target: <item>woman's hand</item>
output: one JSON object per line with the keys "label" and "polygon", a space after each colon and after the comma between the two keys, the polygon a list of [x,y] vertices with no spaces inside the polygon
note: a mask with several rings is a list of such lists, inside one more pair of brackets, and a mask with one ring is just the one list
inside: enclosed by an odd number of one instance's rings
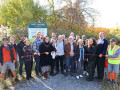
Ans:
{"label": "woman's hand", "polygon": [[51,54],[55,53],[55,51],[52,51]]}
{"label": "woman's hand", "polygon": [[13,60],[13,61],[14,66],[16,61],[14,60]]}
{"label": "woman's hand", "polygon": [[50,54],[48,53],[50,52],[45,52],[46,55]]}

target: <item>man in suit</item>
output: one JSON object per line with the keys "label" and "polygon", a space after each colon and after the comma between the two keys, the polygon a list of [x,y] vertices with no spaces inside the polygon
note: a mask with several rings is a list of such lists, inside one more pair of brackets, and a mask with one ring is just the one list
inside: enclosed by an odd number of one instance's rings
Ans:
{"label": "man in suit", "polygon": [[97,42],[98,46],[97,44],[97,53],[99,56],[97,58],[97,66],[98,78],[101,82],[102,81],[104,76],[104,70],[105,60],[105,56],[102,55],[106,55],[107,48],[108,44],[108,42],[104,37],[104,32],[100,32],[99,34],[99,38]]}

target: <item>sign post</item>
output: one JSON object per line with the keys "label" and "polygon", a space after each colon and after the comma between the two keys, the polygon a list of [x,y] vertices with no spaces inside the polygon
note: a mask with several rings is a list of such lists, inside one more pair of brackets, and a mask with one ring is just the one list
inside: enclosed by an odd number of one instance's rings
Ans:
{"label": "sign post", "polygon": [[45,35],[43,36],[47,36],[47,23],[29,23],[28,33],[28,37],[32,43],[36,37],[36,33],[39,32],[43,34]]}

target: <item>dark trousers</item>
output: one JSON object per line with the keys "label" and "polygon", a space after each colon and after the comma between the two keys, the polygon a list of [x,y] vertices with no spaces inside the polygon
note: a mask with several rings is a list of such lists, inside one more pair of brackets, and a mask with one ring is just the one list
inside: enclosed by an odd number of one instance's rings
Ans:
{"label": "dark trousers", "polygon": [[27,59],[25,59],[25,65],[26,77],[29,78],[31,77],[32,68],[33,64],[33,60]]}
{"label": "dark trousers", "polygon": [[24,58],[20,58],[19,56],[19,74],[22,75],[23,70]]}
{"label": "dark trousers", "polygon": [[105,61],[105,57],[97,57],[97,69],[98,77],[99,79],[103,79],[104,75],[104,69]]}
{"label": "dark trousers", "polygon": [[88,67],[88,62],[86,61],[84,61],[84,71],[86,71]]}
{"label": "dark trousers", "polygon": [[56,59],[52,59],[50,63],[51,69],[51,73],[54,73],[54,70]]}
{"label": "dark trousers", "polygon": [[37,56],[36,54],[35,59],[35,69],[36,75],[39,75],[39,72],[41,72],[41,68],[40,61],[40,56]]}
{"label": "dark trousers", "polygon": [[59,72],[59,64],[60,62],[61,72],[63,72],[63,65],[64,55],[60,56],[57,56],[56,59],[56,71]]}
{"label": "dark trousers", "polygon": [[89,74],[89,78],[94,79],[95,67],[95,62],[89,62],[88,65],[88,69],[87,70]]}

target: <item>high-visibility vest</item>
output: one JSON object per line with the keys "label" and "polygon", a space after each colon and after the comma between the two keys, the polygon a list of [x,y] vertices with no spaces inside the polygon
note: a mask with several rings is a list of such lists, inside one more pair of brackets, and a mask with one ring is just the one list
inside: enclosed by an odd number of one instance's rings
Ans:
{"label": "high-visibility vest", "polygon": [[[111,51],[111,45],[109,45],[107,51],[109,56],[110,55],[114,55],[116,51],[120,48],[118,45],[115,45]],[[120,54],[118,58],[108,58],[108,63],[113,64],[120,64]]]}

